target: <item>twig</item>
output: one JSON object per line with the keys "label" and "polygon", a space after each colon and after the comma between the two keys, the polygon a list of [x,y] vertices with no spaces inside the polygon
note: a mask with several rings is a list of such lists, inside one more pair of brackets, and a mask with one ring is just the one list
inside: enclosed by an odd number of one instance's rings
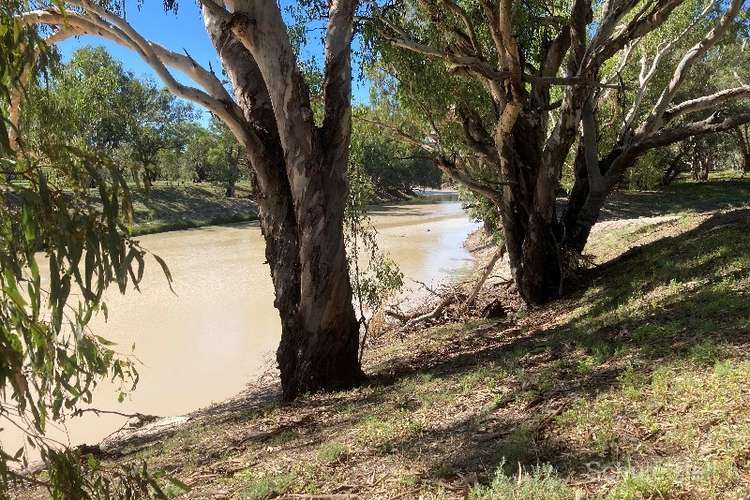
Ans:
{"label": "twig", "polygon": [[441,299],[445,298],[445,296],[440,294],[436,291],[421,281],[409,278],[409,279],[415,283],[420,285],[426,289],[429,292],[437,297],[441,298]]}
{"label": "twig", "polygon": [[137,418],[142,419],[159,418],[152,415],[147,415],[139,413],[135,413],[129,414],[111,410],[102,410],[94,408],[87,408],[85,409],[79,409],[73,412],[73,416],[79,416],[87,412],[91,412],[96,414],[97,416],[101,414],[111,414],[121,416],[127,418]]}

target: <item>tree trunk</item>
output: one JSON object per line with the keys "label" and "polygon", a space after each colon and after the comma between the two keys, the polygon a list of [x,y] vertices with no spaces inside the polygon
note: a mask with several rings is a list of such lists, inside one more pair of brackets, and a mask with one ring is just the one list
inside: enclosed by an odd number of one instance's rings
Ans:
{"label": "tree trunk", "polygon": [[560,255],[561,248],[554,235],[555,226],[546,222],[535,213],[529,220],[529,225],[522,248],[519,265],[516,270],[515,276],[519,292],[526,302],[536,305],[542,304],[561,296],[563,283],[563,273]]}
{"label": "tree trunk", "polygon": [[596,167],[602,178],[592,187],[582,153],[577,154],[575,164],[575,181],[561,220],[563,231],[562,246],[564,250],[580,254],[584,249],[593,227],[598,220],[608,197],[614,189],[626,167],[635,161],[635,157],[615,147],[608,155],[596,163]]}
{"label": "tree trunk", "polygon": [[661,181],[661,186],[665,187],[671,184],[676,178],[682,170],[682,159],[685,153],[685,150],[680,150],[676,156],[671,160],[667,168],[664,172]]}
{"label": "tree trunk", "polygon": [[742,164],[741,166],[743,174],[750,173],[750,134],[746,125],[735,128],[735,134],[738,140],[739,147],[742,158]]}
{"label": "tree trunk", "polygon": [[[248,16],[259,21],[243,40],[226,30],[226,26],[203,10],[207,28],[234,89],[235,99],[251,129],[246,136],[259,139],[246,149],[256,187],[261,228],[266,241],[266,254],[275,290],[275,306],[281,316],[282,332],[277,357],[284,400],[291,400],[302,393],[350,388],[365,378],[358,363],[359,325],[353,308],[343,234],[343,213],[347,198],[346,171],[351,123],[348,43],[334,43],[331,38],[351,35],[351,27],[329,31],[327,57],[326,115],[322,127],[315,126],[311,112],[307,87],[298,68],[292,62],[296,60],[288,40],[282,19],[275,4],[258,2],[248,6]],[[334,22],[341,15],[354,15],[339,9],[352,3],[335,2],[329,22]]]}
{"label": "tree trunk", "polygon": [[[539,126],[521,117],[515,124],[513,135],[513,155],[506,154],[506,158],[515,158],[501,163],[502,177],[510,182],[503,189],[502,200],[498,208],[502,216],[503,233],[511,269],[520,295],[529,304],[540,305],[561,295],[563,271],[561,267],[560,246],[556,235],[557,227],[554,212],[554,200],[558,184],[556,178],[541,184],[537,176],[546,174],[543,168],[529,169],[528,165],[540,166],[542,149],[540,145],[544,136]],[[535,190],[528,187],[535,186]]]}
{"label": "tree trunk", "polygon": [[298,306],[299,327],[290,332],[282,332],[282,340],[277,354],[285,397],[294,398],[296,393],[349,388],[363,379],[358,357],[359,339],[359,326],[353,307],[343,233],[343,211],[347,199],[346,170],[347,157],[331,158],[326,152],[330,149],[324,146],[315,162],[306,192],[295,194],[298,232],[298,251],[300,267],[300,298]]}
{"label": "tree trunk", "polygon": [[[257,198],[262,232],[266,241],[266,257],[270,266],[275,292],[274,304],[280,315],[282,327],[281,340],[277,353],[284,400],[291,400],[302,393],[349,388],[364,379],[358,360],[359,326],[352,305],[352,298],[344,247],[342,219],[333,215],[298,226],[291,190],[281,167],[273,169],[265,169],[270,175],[263,178]],[[342,178],[340,182],[329,182],[325,198],[346,200],[346,186]]]}

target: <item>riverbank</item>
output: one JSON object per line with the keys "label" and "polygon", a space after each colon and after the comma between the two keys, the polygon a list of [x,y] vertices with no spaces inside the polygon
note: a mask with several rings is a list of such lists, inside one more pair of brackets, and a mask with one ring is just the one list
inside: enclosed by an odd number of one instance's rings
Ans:
{"label": "riverbank", "polygon": [[[564,301],[529,310],[508,295],[504,318],[449,317],[436,326],[409,331],[403,340],[387,335],[377,338],[364,358],[370,384],[343,393],[307,396],[287,405],[280,405],[274,380],[260,383],[234,399],[190,415],[152,435],[111,448],[111,460],[136,463],[144,459],[152,470],[165,470],[191,487],[186,498],[267,498],[280,495],[347,495],[365,498],[629,498],[740,498],[750,494],[750,356],[747,349],[750,327],[750,180],[677,185],[662,193],[623,193],[614,198],[587,248],[597,266],[583,276],[586,287]],[[510,293],[500,279],[486,288],[484,300]],[[171,484],[170,493],[181,493]]]}
{"label": "riverbank", "polygon": [[132,231],[134,235],[150,234],[213,225],[252,221],[257,220],[257,208],[249,190],[249,186],[241,183],[237,187],[236,197],[230,198],[225,196],[223,187],[209,183],[174,185],[158,182],[147,191],[133,189],[134,226]]}
{"label": "riverbank", "polygon": [[[134,223],[132,231],[134,236],[208,226],[253,221],[257,220],[257,208],[248,183],[242,182],[236,186],[236,197],[227,198],[223,187],[212,183],[189,184],[171,184],[158,182],[147,191],[137,189],[132,192],[134,215]],[[379,197],[372,203],[376,206],[397,203],[414,202],[430,203],[442,196],[455,196],[455,191],[441,190],[417,190],[408,195],[400,193],[391,197]]]}

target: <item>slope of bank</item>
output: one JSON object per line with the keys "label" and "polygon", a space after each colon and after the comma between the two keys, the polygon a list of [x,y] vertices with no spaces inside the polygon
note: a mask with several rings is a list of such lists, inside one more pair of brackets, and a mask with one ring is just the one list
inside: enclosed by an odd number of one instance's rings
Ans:
{"label": "slope of bank", "polygon": [[249,186],[238,184],[235,198],[226,198],[223,187],[208,183],[173,185],[158,183],[147,190],[133,190],[134,225],[133,230],[134,235],[147,234],[212,225],[257,220],[257,211],[255,203],[250,197]]}
{"label": "slope of bank", "polygon": [[[257,207],[251,193],[250,185],[244,182],[238,183],[235,196],[231,198],[226,197],[224,187],[212,183],[189,184],[171,184],[159,182],[146,191],[139,189],[132,191],[134,214],[133,235],[148,234],[199,227],[257,220]],[[416,202],[420,200],[431,202],[440,197],[457,196],[454,190],[424,190],[418,189],[412,192],[385,194],[376,198],[373,203],[378,204],[394,203],[407,201]]]}
{"label": "slope of bank", "polygon": [[[382,337],[367,354],[365,370],[371,376],[369,385],[338,394],[306,396],[289,405],[279,405],[274,384],[255,387],[233,400],[187,417],[154,440],[147,433],[116,449],[114,461],[147,462],[152,469],[168,471],[191,487],[188,498],[267,498],[283,495],[331,495],[367,498],[659,498],[742,498],[750,495],[750,253],[750,181],[678,186],[664,193],[619,195],[592,236],[589,250],[598,265],[585,276],[586,287],[570,298],[540,309],[509,308],[507,318],[492,320],[462,317],[408,333],[404,340]],[[507,288],[499,281],[487,294],[504,295]],[[178,487],[168,486],[170,493],[180,494]]]}

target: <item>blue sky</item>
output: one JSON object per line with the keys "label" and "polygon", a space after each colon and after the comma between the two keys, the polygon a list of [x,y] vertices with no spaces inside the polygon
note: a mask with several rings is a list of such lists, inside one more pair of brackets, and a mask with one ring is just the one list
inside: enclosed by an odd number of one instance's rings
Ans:
{"label": "blue sky", "polygon": [[[181,52],[187,51],[197,62],[206,67],[210,64],[221,78],[221,67],[204,27],[197,4],[194,0],[184,0],[180,2],[178,12],[164,13],[161,0],[144,0],[142,8],[138,9],[136,0],[127,0],[127,20],[147,39],[157,42],[174,51]],[[114,43],[90,36],[66,40],[58,45],[66,61],[76,49],[88,45],[103,46],[118,60],[122,62],[125,68],[139,76],[146,76],[158,81],[156,74],[133,52]],[[317,32],[311,37],[311,41],[303,51],[303,57],[322,59],[322,49]],[[367,83],[355,81],[353,92],[355,102],[367,102],[369,92]],[[176,72],[177,79],[184,83],[191,82],[188,78]],[[282,8],[290,4],[292,0],[281,0]],[[355,68],[355,76],[359,71]]]}

